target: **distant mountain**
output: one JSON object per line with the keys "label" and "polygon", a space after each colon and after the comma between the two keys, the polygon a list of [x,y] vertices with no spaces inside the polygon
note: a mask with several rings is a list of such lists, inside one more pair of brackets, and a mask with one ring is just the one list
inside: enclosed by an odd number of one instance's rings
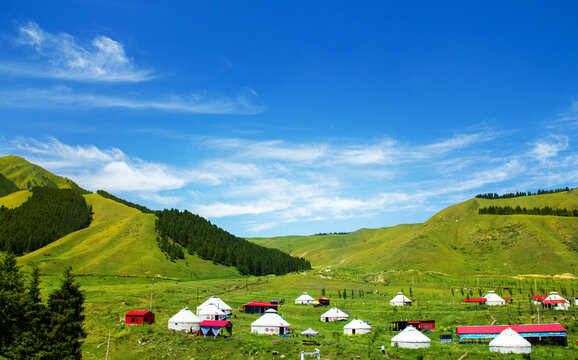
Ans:
{"label": "distant mountain", "polygon": [[[35,186],[44,186],[52,188],[65,189],[71,189],[84,195],[90,192],[83,189],[71,180],[64,177],[57,176],[37,165],[33,164],[22,158],[17,156],[9,155],[10,156],[0,157],[0,174],[18,188],[22,190],[31,188]],[[0,190],[2,187],[0,178]]]}
{"label": "distant mountain", "polygon": [[364,229],[345,235],[331,235],[248,239],[258,244],[281,249],[295,255],[304,256],[311,261],[313,266],[328,266],[369,271],[418,269],[458,275],[473,274],[578,274],[578,217],[527,215],[479,215],[478,210],[483,207],[502,206],[534,208],[557,208],[578,209],[578,188],[570,191],[505,199],[489,199],[475,198],[443,210],[422,224],[400,225],[390,228]]}
{"label": "distant mountain", "polygon": [[[237,237],[214,225],[200,216],[176,210],[153,211],[137,204],[126,201],[104,191],[91,194],[77,186],[73,181],[55,175],[19,157],[7,156],[0,159],[0,173],[5,179],[7,195],[0,197],[0,249],[20,254],[28,252],[19,259],[26,265],[37,264],[44,274],[57,274],[67,265],[73,266],[73,271],[80,274],[138,276],[158,276],[189,279],[239,276],[239,273],[252,275],[279,274],[311,268],[307,260],[293,257],[278,250],[259,246]],[[92,221],[88,227],[63,236],[66,232],[56,231],[62,228],[70,228],[74,220],[64,214],[75,214],[77,209],[66,205],[59,207],[60,199],[69,194],[79,198],[88,213],[92,212]],[[50,194],[39,198],[40,194]]]}

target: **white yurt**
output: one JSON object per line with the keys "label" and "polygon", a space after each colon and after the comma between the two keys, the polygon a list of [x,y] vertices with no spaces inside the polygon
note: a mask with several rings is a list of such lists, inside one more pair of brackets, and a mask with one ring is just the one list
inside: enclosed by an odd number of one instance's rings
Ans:
{"label": "white yurt", "polygon": [[487,300],[485,304],[489,306],[505,305],[506,301],[495,293],[496,292],[491,290],[483,297],[487,299]]}
{"label": "white yurt", "polygon": [[391,300],[390,301],[390,305],[393,306],[400,306],[411,305],[411,300],[405,296],[402,292],[398,292],[395,297]]}
{"label": "white yurt", "polygon": [[308,304],[313,304],[316,300],[312,297],[306,292],[303,293],[303,294],[296,299],[295,300],[295,304],[305,304],[310,305]]}
{"label": "white yurt", "polygon": [[286,334],[290,332],[290,324],[286,321],[273,309],[269,309],[258,319],[251,324],[251,333],[264,334],[275,335],[279,335]]}
{"label": "white yurt", "polygon": [[365,322],[359,319],[355,319],[343,327],[344,331],[344,334],[349,335],[362,334],[366,334],[371,332],[371,326]]}
{"label": "white yurt", "polygon": [[506,328],[496,337],[489,343],[490,350],[491,352],[510,353],[531,353],[531,344],[519,334],[515,331],[510,328]]}
{"label": "white yurt", "polygon": [[320,321],[325,322],[340,321],[344,321],[349,319],[349,315],[339,309],[334,307],[329,310],[320,316]]}
{"label": "white yurt", "polygon": [[408,326],[402,331],[391,339],[391,346],[397,346],[403,348],[415,349],[422,348],[426,348],[431,346],[431,340],[417,329],[410,325]]}
{"label": "white yurt", "polygon": [[568,310],[570,305],[570,302],[559,295],[557,292],[554,291],[549,293],[548,297],[545,298],[542,302],[543,306],[549,308],[551,308],[557,310]]}
{"label": "white yurt", "polygon": [[221,320],[225,318],[226,317],[225,313],[212,304],[210,304],[206,306],[197,311],[197,316],[202,320]]}
{"label": "white yurt", "polygon": [[214,305],[228,316],[232,315],[232,308],[217,296],[212,296],[207,300],[203,303],[197,307],[197,312],[203,308],[209,305]]}
{"label": "white yurt", "polygon": [[194,332],[199,330],[200,324],[202,320],[198,317],[191,311],[187,308],[184,308],[178,312],[178,313],[168,320],[168,329],[180,331],[185,331],[189,330]]}

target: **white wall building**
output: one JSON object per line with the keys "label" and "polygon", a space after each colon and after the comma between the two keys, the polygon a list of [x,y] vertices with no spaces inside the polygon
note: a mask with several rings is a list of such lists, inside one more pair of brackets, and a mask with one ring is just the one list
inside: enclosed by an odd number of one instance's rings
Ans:
{"label": "white wall building", "polygon": [[570,305],[570,302],[559,295],[557,292],[554,291],[549,293],[548,297],[545,298],[542,302],[543,306],[547,308],[551,308],[557,310],[568,310]]}
{"label": "white wall building", "polygon": [[485,304],[489,306],[494,306],[505,305],[506,301],[495,293],[496,292],[491,290],[483,297],[487,299],[487,300]]}
{"label": "white wall building", "polygon": [[305,304],[309,305],[310,304],[314,304],[315,301],[317,301],[306,292],[303,293],[303,294],[296,299],[295,300],[295,304]]}
{"label": "white wall building", "polygon": [[390,305],[393,306],[400,306],[411,305],[412,301],[408,298],[401,292],[398,292],[395,297],[391,300],[390,301]]}
{"label": "white wall building", "polygon": [[202,320],[221,320],[225,318],[226,314],[215,306],[216,305],[210,304],[209,304],[199,310],[197,310],[197,316]]}
{"label": "white wall building", "polygon": [[506,328],[495,338],[489,343],[489,347],[491,352],[507,353],[531,353],[531,344],[519,334],[515,331],[510,328]]}
{"label": "white wall building", "polygon": [[349,315],[339,309],[334,307],[329,310],[320,316],[320,321],[324,322],[341,321],[345,321],[349,319]]}
{"label": "white wall building", "polygon": [[251,324],[251,333],[263,334],[272,335],[279,335],[286,334],[290,332],[290,324],[286,321],[273,309],[269,309],[258,319]]}
{"label": "white wall building", "polygon": [[397,346],[403,348],[415,349],[422,348],[426,348],[431,346],[431,340],[414,327],[410,325],[408,326],[402,331],[391,339],[391,346]]}
{"label": "white wall building", "polygon": [[184,308],[175,315],[168,320],[168,329],[179,331],[185,331],[189,330],[193,332],[198,331],[200,327],[199,325],[202,320],[198,317],[191,311],[187,308]]}
{"label": "white wall building", "polygon": [[203,303],[197,307],[197,312],[203,308],[209,305],[213,305],[215,306],[222,311],[228,316],[232,315],[232,308],[217,296],[212,296],[207,300]]}
{"label": "white wall building", "polygon": [[365,322],[359,319],[355,319],[343,327],[344,330],[344,334],[348,335],[365,334],[370,333],[371,331],[371,326]]}

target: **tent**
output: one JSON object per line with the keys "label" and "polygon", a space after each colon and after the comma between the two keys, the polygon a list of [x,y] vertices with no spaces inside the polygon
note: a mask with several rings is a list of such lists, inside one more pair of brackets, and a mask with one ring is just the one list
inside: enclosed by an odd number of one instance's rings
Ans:
{"label": "tent", "polygon": [[366,334],[371,332],[371,326],[367,323],[359,319],[355,319],[343,327],[344,330],[344,334],[349,335],[362,334]]}
{"label": "tent", "polygon": [[199,311],[200,310],[209,305],[213,305],[215,306],[222,311],[228,316],[232,315],[232,308],[217,296],[212,296],[207,300],[203,303],[197,307],[197,315]]}
{"label": "tent", "polygon": [[259,334],[282,335],[290,332],[290,324],[277,314],[277,311],[273,309],[269,309],[258,319],[251,324],[251,332]]}
{"label": "tent", "polygon": [[398,292],[395,297],[391,300],[390,301],[390,305],[393,306],[400,306],[411,305],[411,300],[404,295],[403,294],[402,292]]}
{"label": "tent", "polygon": [[413,326],[409,325],[402,331],[391,339],[391,346],[396,346],[403,348],[416,349],[421,348],[425,348],[430,347],[431,343],[430,339],[415,328]]}
{"label": "tent", "polygon": [[490,290],[484,297],[486,300],[485,304],[489,306],[493,306],[504,305],[506,304],[506,301],[495,293],[496,292]]}
{"label": "tent", "polygon": [[312,297],[306,292],[303,293],[303,294],[296,299],[295,300],[295,304],[305,304],[309,305],[310,304],[314,304],[316,300]]}
{"label": "tent", "polygon": [[197,316],[202,320],[221,320],[225,318],[226,317],[225,313],[216,307],[215,305],[210,304],[197,311]]}
{"label": "tent", "polygon": [[313,335],[317,335],[320,333],[310,328],[308,328],[308,329],[300,333],[301,335],[305,335],[309,337]]}
{"label": "tent", "polygon": [[168,320],[168,329],[180,331],[185,331],[189,330],[195,332],[199,330],[199,325],[202,320],[186,307],[178,312],[178,313]]}
{"label": "tent", "polygon": [[225,333],[221,330],[225,329],[229,335],[232,335],[232,324],[227,320],[221,321],[209,320],[205,320],[200,323],[200,330],[204,337],[213,335],[212,336],[216,337]]}
{"label": "tent", "polygon": [[568,310],[569,306],[570,306],[570,302],[559,295],[558,294],[557,292],[553,291],[554,292],[550,292],[548,296],[542,301],[542,305],[547,308],[551,308],[557,310]]}
{"label": "tent", "polygon": [[508,327],[504,330],[495,338],[489,343],[490,350],[491,352],[510,353],[531,353],[531,343],[524,339],[520,334]]}
{"label": "tent", "polygon": [[345,321],[349,319],[349,315],[339,309],[334,307],[329,310],[320,316],[320,321],[324,322],[339,321]]}

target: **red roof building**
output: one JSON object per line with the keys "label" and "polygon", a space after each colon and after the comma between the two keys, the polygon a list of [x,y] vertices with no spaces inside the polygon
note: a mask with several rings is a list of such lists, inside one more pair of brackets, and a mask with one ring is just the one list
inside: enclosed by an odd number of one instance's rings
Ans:
{"label": "red roof building", "polygon": [[242,312],[249,313],[255,313],[264,314],[268,309],[272,309],[276,310],[278,309],[278,305],[267,302],[249,302],[251,303],[244,304],[242,307]]}
{"label": "red roof building", "polygon": [[155,321],[155,314],[150,311],[144,311],[132,310],[134,311],[130,311],[125,314],[125,320],[126,324],[142,324],[144,323],[149,324],[153,324]]}
{"label": "red roof building", "polygon": [[548,295],[535,295],[537,296],[532,296],[532,299],[535,301],[542,301],[548,297]]}
{"label": "red roof building", "polygon": [[467,298],[463,300],[465,301],[463,302],[476,303],[484,303],[488,300],[485,298]]}
{"label": "red roof building", "polygon": [[561,324],[532,324],[530,325],[508,325],[486,326],[458,326],[456,329],[456,333],[460,340],[473,340],[492,339],[499,335],[504,330],[509,327],[510,328],[518,333],[528,341],[535,342],[547,338],[553,338],[555,342],[562,344],[567,343],[567,331]]}
{"label": "red roof building", "polygon": [[320,298],[316,298],[318,305],[315,306],[329,306],[330,304],[330,300],[329,298],[319,297]]}

